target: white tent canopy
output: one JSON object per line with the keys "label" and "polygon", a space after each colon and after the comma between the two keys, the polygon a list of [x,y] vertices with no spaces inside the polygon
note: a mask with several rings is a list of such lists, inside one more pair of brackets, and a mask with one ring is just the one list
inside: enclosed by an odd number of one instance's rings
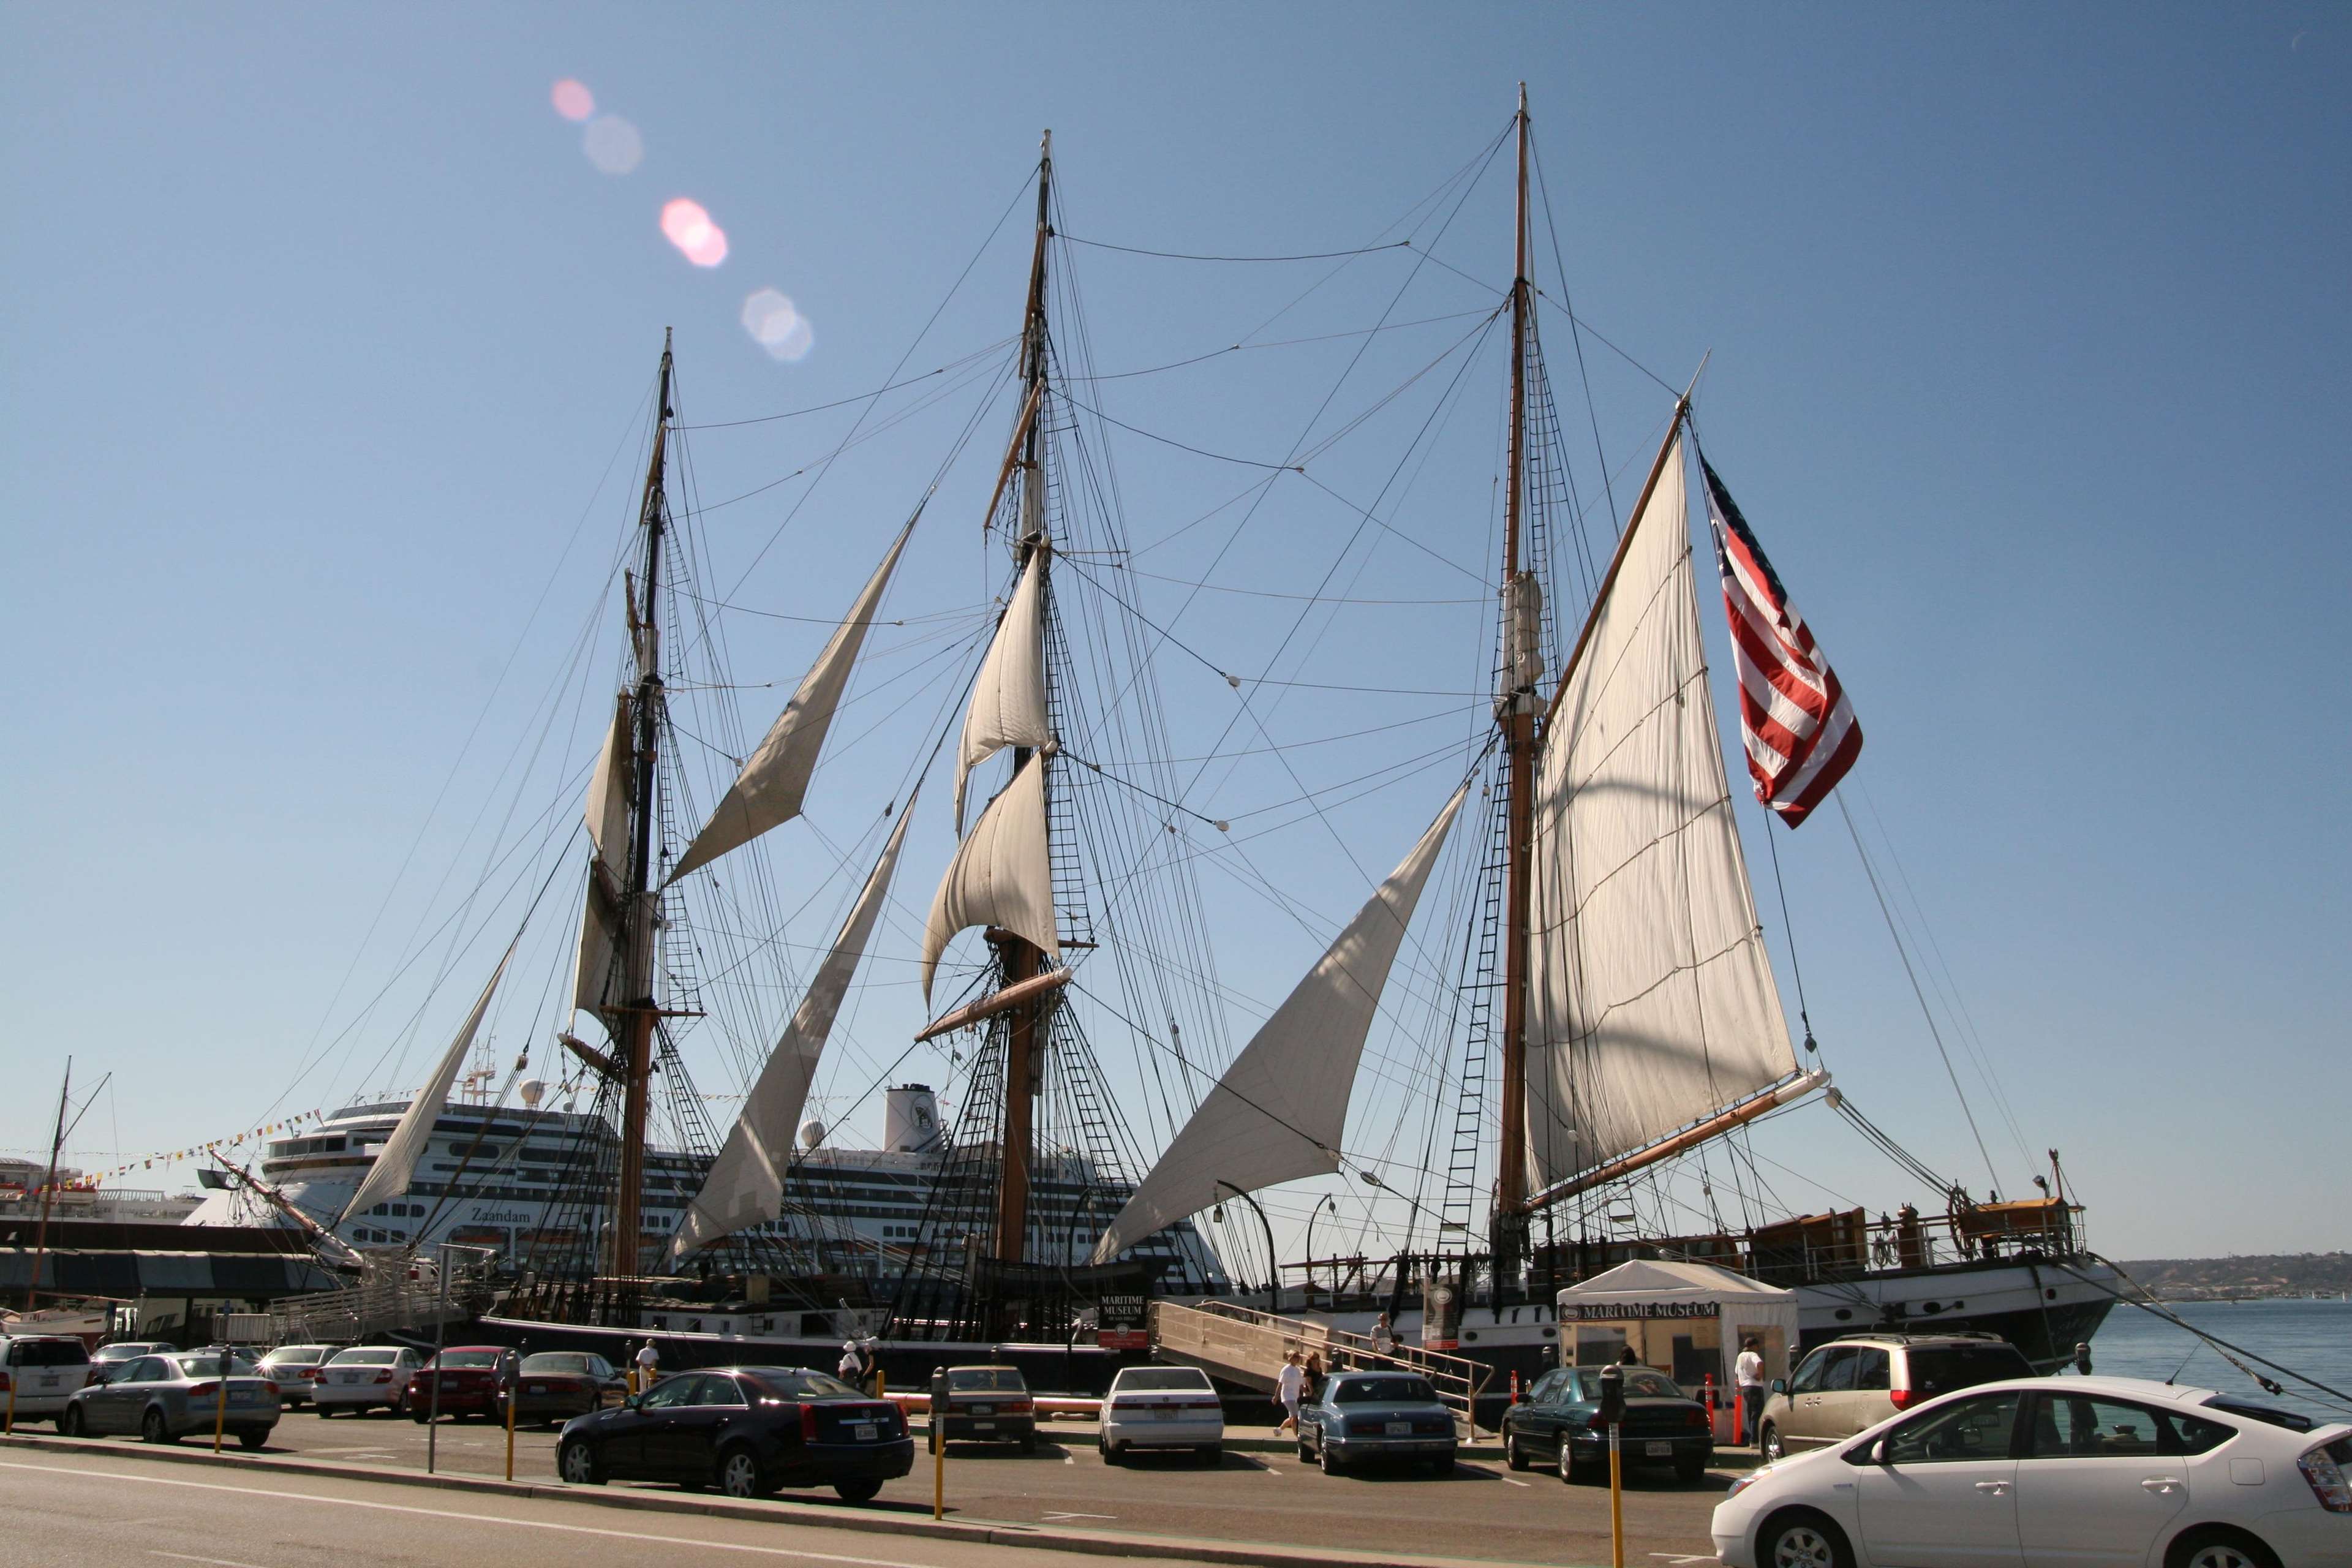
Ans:
{"label": "white tent canopy", "polygon": [[1721,1268],[1696,1263],[1636,1258],[1557,1293],[1562,1364],[1589,1364],[1612,1363],[1630,1345],[1643,1363],[1667,1373],[1694,1395],[1711,1377],[1718,1401],[1717,1441],[1728,1441],[1735,1361],[1743,1340],[1752,1335],[1761,1341],[1768,1379],[1784,1377],[1799,1340],[1798,1294]]}

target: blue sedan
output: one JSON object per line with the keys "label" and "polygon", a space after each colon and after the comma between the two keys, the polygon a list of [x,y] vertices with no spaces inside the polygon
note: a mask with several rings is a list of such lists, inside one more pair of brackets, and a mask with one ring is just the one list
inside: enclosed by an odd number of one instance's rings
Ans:
{"label": "blue sedan", "polygon": [[1318,1462],[1327,1475],[1362,1462],[1384,1460],[1426,1465],[1436,1474],[1450,1474],[1455,1464],[1459,1445],[1454,1415],[1425,1378],[1412,1373],[1357,1372],[1335,1374],[1327,1380],[1313,1401],[1301,1406],[1298,1418],[1298,1457],[1301,1462]]}

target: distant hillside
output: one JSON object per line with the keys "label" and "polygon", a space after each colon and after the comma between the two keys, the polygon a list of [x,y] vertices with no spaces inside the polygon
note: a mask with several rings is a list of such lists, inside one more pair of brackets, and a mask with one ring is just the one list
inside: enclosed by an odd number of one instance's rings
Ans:
{"label": "distant hillside", "polygon": [[2120,1266],[2132,1278],[2161,1299],[2176,1300],[2209,1300],[2231,1297],[2307,1297],[2318,1292],[2332,1297],[2352,1290],[2352,1251],[2288,1255],[2248,1255],[2215,1258],[2128,1261]]}

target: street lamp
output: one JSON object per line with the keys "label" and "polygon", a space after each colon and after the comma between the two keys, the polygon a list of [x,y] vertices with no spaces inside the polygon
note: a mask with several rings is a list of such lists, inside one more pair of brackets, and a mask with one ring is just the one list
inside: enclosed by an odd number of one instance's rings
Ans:
{"label": "street lamp", "polygon": [[1270,1281],[1268,1289],[1270,1311],[1279,1311],[1279,1270],[1270,1223],[1264,1210],[1246,1190],[1227,1181],[1218,1180],[1213,1185],[1230,1190],[1257,1214],[1264,1230],[1267,1249]]}
{"label": "street lamp", "polygon": [[1321,1212],[1338,1213],[1336,1196],[1327,1194],[1311,1208],[1307,1226],[1307,1261],[1308,1268],[1307,1281],[1310,1290],[1314,1281],[1313,1268],[1316,1257],[1312,1243],[1313,1227],[1315,1220]]}

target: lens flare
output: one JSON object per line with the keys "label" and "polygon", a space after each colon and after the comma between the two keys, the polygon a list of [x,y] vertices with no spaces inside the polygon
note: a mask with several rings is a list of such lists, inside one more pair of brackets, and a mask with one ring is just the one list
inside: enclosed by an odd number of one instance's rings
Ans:
{"label": "lens flare", "polygon": [[813,346],[813,330],[807,319],[799,313],[792,299],[773,289],[761,289],[746,298],[740,318],[744,329],[772,358],[795,363],[805,357]]}
{"label": "lens flare", "polygon": [[583,152],[593,165],[602,173],[620,176],[633,172],[642,161],[645,150],[642,137],[635,125],[617,115],[607,113],[589,122],[583,136]]}
{"label": "lens flare", "polygon": [[589,89],[576,79],[567,78],[554,83],[550,95],[553,108],[563,118],[576,122],[587,121],[594,112],[594,100]]}
{"label": "lens flare", "polygon": [[661,227],[666,237],[695,265],[713,268],[724,261],[729,251],[726,236],[699,204],[683,197],[671,200],[662,208]]}

